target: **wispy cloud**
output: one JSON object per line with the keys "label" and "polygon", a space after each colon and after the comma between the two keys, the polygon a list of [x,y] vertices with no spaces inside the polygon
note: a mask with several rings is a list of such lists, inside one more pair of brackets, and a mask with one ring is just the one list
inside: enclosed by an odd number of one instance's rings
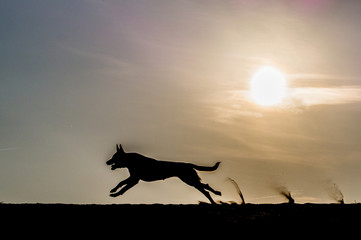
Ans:
{"label": "wispy cloud", "polygon": [[346,76],[330,74],[314,73],[299,73],[297,74],[288,74],[286,78],[292,81],[293,80],[303,80],[307,79],[318,80],[338,80],[336,81],[345,80],[349,81],[352,80],[359,80],[360,78],[352,76]]}
{"label": "wispy cloud", "polygon": [[10,147],[8,148],[0,148],[0,152],[5,151],[12,151],[18,149],[14,147]]}
{"label": "wispy cloud", "polygon": [[113,65],[117,67],[121,67],[126,66],[127,63],[122,60],[112,56],[101,53],[94,52],[66,45],[63,44],[58,42],[57,45],[58,46],[63,49],[68,51],[74,54],[88,58],[97,60],[103,62],[104,64]]}
{"label": "wispy cloud", "polygon": [[293,113],[300,113],[307,110],[309,108],[318,105],[331,105],[348,104],[361,102],[361,85],[351,85],[353,86],[329,87],[301,87],[289,88],[287,94],[282,103],[276,106],[268,107],[261,107],[254,103],[250,97],[250,94],[248,90],[232,90],[227,92],[227,97],[217,102],[213,108],[215,110],[218,120],[223,121],[228,121],[240,117],[254,117],[258,118],[264,116],[264,112],[281,111]]}
{"label": "wispy cloud", "polygon": [[294,107],[296,107],[300,104],[305,106],[320,105],[332,105],[353,103],[357,102],[361,102],[361,86],[344,86],[342,87],[329,87],[325,88],[317,87],[306,87],[290,89],[289,92],[288,101],[294,104]]}

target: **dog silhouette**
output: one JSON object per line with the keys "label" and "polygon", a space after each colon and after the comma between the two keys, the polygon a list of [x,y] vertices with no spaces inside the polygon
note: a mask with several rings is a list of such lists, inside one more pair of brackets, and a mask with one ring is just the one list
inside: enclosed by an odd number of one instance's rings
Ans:
{"label": "dog silhouette", "polygon": [[[217,162],[214,166],[209,167],[207,166],[199,166],[194,164],[181,162],[177,162],[161,161],[141,155],[137,153],[126,153],[120,144],[116,146],[116,152],[111,159],[106,162],[107,165],[111,165],[111,169],[114,170],[118,168],[128,168],[130,177],[122,181],[110,191],[110,197],[116,197],[123,194],[128,190],[134,186],[141,180],[149,182],[153,181],[162,180],[172,177],[177,177],[187,184],[197,189],[207,197],[212,204],[215,204],[208,191],[208,190],[217,195],[221,195],[221,192],[215,190],[208,185],[201,182],[196,170],[201,171],[215,171],[221,162]],[[118,188],[122,189],[117,192]],[[124,185],[126,185],[122,188],[120,188]]]}

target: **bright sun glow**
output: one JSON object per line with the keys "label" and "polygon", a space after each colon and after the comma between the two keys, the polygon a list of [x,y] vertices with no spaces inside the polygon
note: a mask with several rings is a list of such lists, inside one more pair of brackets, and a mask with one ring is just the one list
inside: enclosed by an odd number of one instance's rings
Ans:
{"label": "bright sun glow", "polygon": [[281,102],[285,96],[286,90],[286,80],[283,74],[277,69],[273,67],[267,66],[258,70],[252,78],[250,85],[250,94],[253,100],[258,104],[264,106],[270,106],[275,105]]}

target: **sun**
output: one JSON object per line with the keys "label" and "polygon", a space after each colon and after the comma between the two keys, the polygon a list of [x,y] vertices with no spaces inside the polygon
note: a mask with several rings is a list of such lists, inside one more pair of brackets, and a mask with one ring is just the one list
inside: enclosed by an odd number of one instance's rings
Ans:
{"label": "sun", "polygon": [[286,92],[286,80],[282,72],[275,68],[270,66],[266,66],[261,68],[255,73],[250,82],[250,95],[253,101],[258,104],[264,106],[272,106],[281,103],[285,96]]}

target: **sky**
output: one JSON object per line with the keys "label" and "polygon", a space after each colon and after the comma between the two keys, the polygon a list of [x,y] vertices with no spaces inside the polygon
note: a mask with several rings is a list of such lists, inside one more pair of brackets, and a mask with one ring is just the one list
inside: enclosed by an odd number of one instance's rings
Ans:
{"label": "sky", "polygon": [[[120,181],[130,176],[126,169],[111,170],[105,163],[115,152],[117,144],[121,144],[126,152],[136,152],[161,160],[187,162],[203,165],[211,165],[220,160],[221,166],[214,173],[199,172],[202,180],[223,193],[221,197],[212,195],[215,200],[240,202],[237,191],[227,178],[232,178],[239,186],[247,203],[277,203],[287,201],[276,191],[281,187],[288,188],[297,203],[313,202],[318,203],[335,202],[332,195],[336,187],[341,190],[346,203],[361,202],[361,67],[361,33],[359,29],[361,2],[356,0],[224,0],[181,0],[177,1],[157,0],[72,0],[56,1],[50,0],[24,1],[2,0],[0,6],[0,201],[12,203],[36,202],[47,203],[196,203],[207,200],[201,193],[175,178],[151,183],[141,182],[118,198],[109,197],[109,191]],[[259,106],[249,98],[250,81],[257,70],[265,66],[272,66],[283,73],[287,82],[287,93],[282,102],[273,106]]]}

